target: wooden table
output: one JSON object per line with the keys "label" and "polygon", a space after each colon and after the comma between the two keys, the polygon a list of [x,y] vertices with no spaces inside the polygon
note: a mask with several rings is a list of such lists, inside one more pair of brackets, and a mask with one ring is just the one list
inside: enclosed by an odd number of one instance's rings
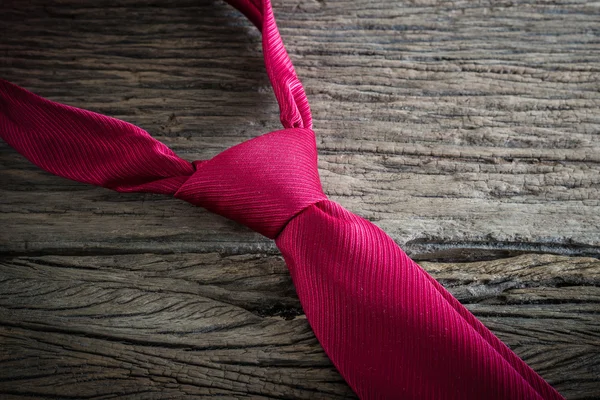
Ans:
{"label": "wooden table", "polygon": [[[326,193],[334,200],[383,228],[494,332],[569,399],[600,399],[600,9],[597,2],[524,0],[494,1],[277,0],[274,4],[282,35],[311,101],[320,154],[319,167]],[[55,177],[37,169],[5,144],[0,144],[0,387],[1,398],[220,398],[337,399],[355,397],[321,350],[304,317],[285,266],[272,242],[237,224],[174,199],[148,194],[120,194]],[[259,33],[237,12],[219,0],[3,1],[0,5],[0,76],[51,99],[117,117],[141,126],[187,159],[205,159],[232,145],[280,127],[277,106],[262,64]]]}

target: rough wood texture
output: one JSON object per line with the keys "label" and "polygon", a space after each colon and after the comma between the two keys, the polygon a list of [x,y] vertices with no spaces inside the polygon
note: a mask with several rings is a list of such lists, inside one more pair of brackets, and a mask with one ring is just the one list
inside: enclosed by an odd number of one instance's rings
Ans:
{"label": "rough wood texture", "polygon": [[[0,284],[0,395],[45,397],[107,398],[118,395],[124,398],[167,398],[208,395],[224,398],[253,398],[322,399],[354,398],[352,394],[325,356],[302,314],[284,263],[278,256],[253,255],[186,254],[172,255],[3,257],[1,263],[3,278]],[[600,371],[600,321],[598,317],[600,297],[600,261],[593,258],[529,255],[508,259],[470,263],[425,263],[424,267],[513,349],[570,399],[598,398]]]}
{"label": "rough wood texture", "polygon": [[[321,172],[326,193],[349,209],[376,222],[417,258],[454,258],[458,249],[468,249],[470,254],[539,251],[596,256],[600,254],[600,111],[600,10],[596,3],[550,1],[473,2],[275,1],[275,9],[283,35],[312,104],[319,143]],[[205,158],[247,138],[280,128],[276,105],[262,64],[259,35],[235,10],[218,1],[141,2],[137,1],[57,2],[4,0],[0,17],[0,75],[49,98],[112,115],[142,126],[187,159]],[[209,249],[236,252],[273,248],[270,242],[221,219],[171,199],[144,195],[121,195],[72,183],[42,173],[2,144],[0,183],[2,229],[0,251],[19,253],[63,251],[82,252],[196,251]]]}
{"label": "rough wood texture", "polygon": [[[416,259],[454,261],[485,260],[528,252],[550,252],[574,256],[600,257],[600,8],[597,3],[578,1],[352,1],[277,0],[274,4],[281,31],[313,107],[324,189],[336,201],[381,226]],[[173,199],[143,194],[119,194],[46,175],[0,142],[0,395],[4,398],[176,398],[180,397],[321,399],[354,398],[322,352],[302,314],[289,277],[271,242],[236,224]],[[263,67],[258,33],[235,11],[218,0],[28,1],[0,1],[0,76],[54,100],[108,114],[141,126],[187,159],[207,158],[232,145],[279,127],[277,107]],[[600,265],[598,259],[526,254],[517,258],[471,263],[424,263],[425,267],[511,347],[570,399],[600,399]]]}

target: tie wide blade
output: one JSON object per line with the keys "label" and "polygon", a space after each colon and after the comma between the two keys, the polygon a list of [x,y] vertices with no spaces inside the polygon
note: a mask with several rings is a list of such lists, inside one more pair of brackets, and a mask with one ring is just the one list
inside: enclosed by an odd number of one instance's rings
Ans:
{"label": "tie wide blade", "polygon": [[505,399],[563,399],[558,393],[496,337],[447,291],[404,253],[390,237],[370,222],[349,212],[336,203],[326,200],[310,206],[290,222],[276,240],[290,270],[306,316],[325,351],[349,384],[362,399]]}

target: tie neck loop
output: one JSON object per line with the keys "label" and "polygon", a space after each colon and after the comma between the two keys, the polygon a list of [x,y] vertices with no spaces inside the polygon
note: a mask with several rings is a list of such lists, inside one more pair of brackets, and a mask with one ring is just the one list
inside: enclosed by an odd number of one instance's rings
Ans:
{"label": "tie neck loop", "polygon": [[312,129],[312,118],[309,104],[303,87],[295,72],[293,65],[285,48],[275,20],[270,0],[225,0],[243,13],[262,33],[262,45],[265,65],[272,87],[280,108],[280,119],[284,128],[303,128]]}

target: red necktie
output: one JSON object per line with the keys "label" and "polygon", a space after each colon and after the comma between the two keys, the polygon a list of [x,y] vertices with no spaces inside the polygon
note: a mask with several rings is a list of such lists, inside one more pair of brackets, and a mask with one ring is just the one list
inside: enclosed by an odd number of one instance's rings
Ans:
{"label": "red necktie", "polygon": [[0,79],[0,136],[33,163],[56,175],[122,192],[150,192],[171,195],[237,221],[275,240],[289,268],[308,321],[325,351],[351,387],[364,399],[563,399],[556,391],[501,342],[439,284],[414,262],[379,228],[329,200],[322,191],[317,168],[317,151],[308,102],[279,36],[269,0],[229,0],[262,31],[265,62],[280,107],[282,123],[286,129],[266,134],[233,147],[207,161],[186,162],[141,129],[128,123],[91,112],[49,101]]}

